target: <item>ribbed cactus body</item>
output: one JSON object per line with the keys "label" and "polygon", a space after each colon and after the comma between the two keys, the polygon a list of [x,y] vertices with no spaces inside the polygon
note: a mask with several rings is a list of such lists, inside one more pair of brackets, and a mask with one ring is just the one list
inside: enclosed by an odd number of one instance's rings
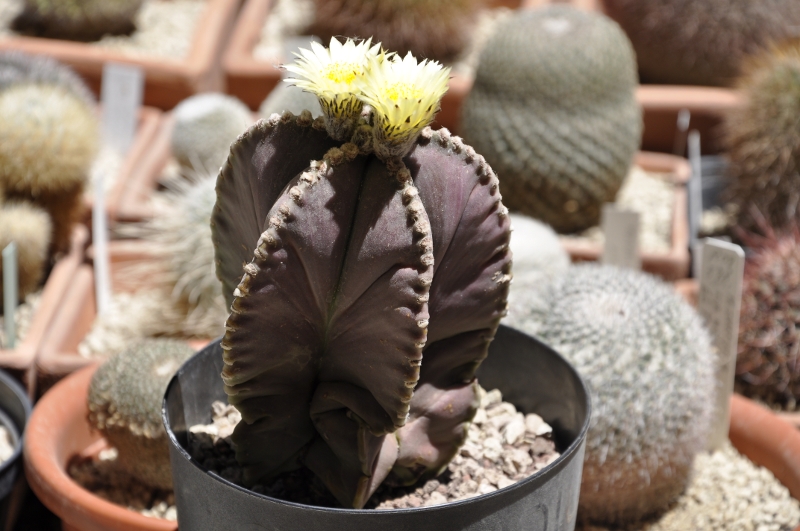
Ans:
{"label": "ribbed cactus body", "polygon": [[20,31],[46,37],[84,41],[96,40],[107,34],[113,35],[129,33],[135,29],[134,19],[144,0],[23,0],[23,10],[14,22],[14,28]]}
{"label": "ribbed cactus body", "polygon": [[171,378],[178,369],[195,351],[184,342],[172,339],[149,339],[133,345],[124,351],[110,358],[98,368],[92,379],[88,396],[88,419],[91,425],[102,433],[111,445],[118,450],[118,463],[121,468],[144,483],[157,488],[171,489],[172,484],[167,437],[161,418],[161,406],[164,393]]}
{"label": "ribbed cactus body", "polygon": [[324,122],[305,113],[260,122],[235,142],[217,183],[218,202],[211,222],[224,293],[233,301],[223,341],[225,390],[244,418],[232,436],[248,483],[271,478],[280,472],[305,466],[316,472],[344,506],[361,507],[384,479],[404,484],[442,471],[463,441],[476,404],[474,372],[485,355],[504,309],[509,278],[508,218],[500,200],[496,177],[481,156],[445,131],[424,131],[407,157],[382,162],[373,155],[361,155],[355,144],[335,142],[326,135]]}
{"label": "ribbed cactus body", "polygon": [[795,40],[760,56],[752,62],[747,74],[739,82],[745,104],[727,114],[724,124],[724,138],[730,161],[730,173],[723,198],[738,205],[738,224],[751,228],[755,227],[751,208],[756,207],[776,228],[789,227],[800,221],[800,128],[796,122],[800,112],[800,40]]}
{"label": "ribbed cactus body", "polygon": [[327,42],[333,37],[372,38],[373,42],[381,42],[385,49],[395,51],[402,56],[409,52],[417,57],[449,62],[456,58],[468,45],[482,0],[316,0],[315,20],[309,32]]}
{"label": "ribbed cactus body", "polygon": [[542,9],[519,11],[499,24],[481,54],[474,85],[463,107],[462,126],[465,139],[485,156],[500,178],[506,203],[509,208],[542,220],[561,233],[579,231],[598,224],[603,203],[614,200],[639,145],[642,126],[641,113],[635,99],[636,76],[634,55],[630,44],[618,26],[601,15],[565,6],[554,6]]}
{"label": "ribbed cactus body", "polygon": [[[47,263],[52,227],[50,219],[47,213],[41,209],[26,203],[4,203],[0,202],[0,251],[13,241],[17,246],[17,257],[19,288],[19,297],[22,301],[26,295],[36,290],[42,279]],[[4,289],[0,285],[0,295],[1,297]],[[4,268],[0,263],[0,274]],[[0,298],[0,308],[3,300]]]}
{"label": "ribbed cactus body", "polygon": [[593,522],[621,525],[665,509],[685,489],[696,453],[704,449],[713,410],[715,391],[715,354],[700,317],[670,286],[644,273],[595,264],[578,264],[545,291],[546,305],[527,308],[509,307],[509,313],[527,313],[524,329],[536,335],[566,357],[586,380],[592,397],[592,414],[587,440],[578,515]]}
{"label": "ribbed cactus body", "polygon": [[71,92],[54,85],[17,84],[0,92],[0,186],[9,200],[29,201],[47,210],[53,220],[52,251],[66,251],[69,247],[73,225],[81,217],[83,193],[90,169],[98,150],[99,138],[97,119],[92,108]]}
{"label": "ribbed cactus body", "polygon": [[636,51],[642,81],[652,83],[714,85],[732,85],[739,74],[747,56],[765,49],[771,44],[797,35],[797,28],[800,23],[800,2],[776,0],[603,0],[606,14],[618,22],[630,38]]}
{"label": "ribbed cactus body", "polygon": [[182,167],[202,173],[216,173],[228,156],[231,143],[253,123],[249,108],[235,97],[216,93],[208,93],[192,96],[181,102],[173,111],[175,121],[172,136],[172,153]]}

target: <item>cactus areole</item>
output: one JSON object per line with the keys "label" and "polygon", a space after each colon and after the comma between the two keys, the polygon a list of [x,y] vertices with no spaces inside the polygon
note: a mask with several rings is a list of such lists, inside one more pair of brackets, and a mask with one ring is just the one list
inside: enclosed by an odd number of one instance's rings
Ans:
{"label": "cactus areole", "polygon": [[381,52],[379,44],[331,41],[329,50],[315,43],[286,69],[296,76],[288,81],[318,96],[324,115],[313,121],[307,110],[296,116],[288,112],[257,123],[237,139],[219,176],[212,225],[218,274],[231,307],[223,342],[225,391],[243,417],[232,436],[247,485],[266,482],[283,472],[305,466],[319,476],[344,507],[361,508],[383,480],[405,485],[440,473],[459,449],[477,405],[475,373],[505,311],[510,274],[509,223],[494,174],[481,156],[446,131],[429,129],[450,73],[437,63]]}

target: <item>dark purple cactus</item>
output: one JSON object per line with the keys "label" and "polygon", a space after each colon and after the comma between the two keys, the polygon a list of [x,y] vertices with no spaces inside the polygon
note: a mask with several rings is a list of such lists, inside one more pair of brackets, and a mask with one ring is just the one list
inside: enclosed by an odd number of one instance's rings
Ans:
{"label": "dark purple cactus", "polygon": [[509,223],[494,174],[480,155],[444,130],[424,130],[407,156],[384,162],[349,143],[334,142],[326,135],[324,118],[313,121],[307,110],[297,117],[289,113],[256,124],[236,141],[217,181],[218,197],[212,220],[218,272],[232,305],[223,342],[225,391],[244,418],[232,435],[247,484],[269,480],[282,472],[306,466],[319,476],[343,505],[361,508],[382,481],[407,484],[443,471],[462,443],[477,405],[475,371],[484,357],[504,311],[510,276]]}

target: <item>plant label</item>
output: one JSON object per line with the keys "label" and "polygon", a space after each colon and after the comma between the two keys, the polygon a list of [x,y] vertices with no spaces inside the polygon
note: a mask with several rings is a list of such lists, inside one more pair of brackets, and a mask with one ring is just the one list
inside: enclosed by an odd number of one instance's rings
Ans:
{"label": "plant label", "polygon": [[689,232],[689,241],[690,249],[693,254],[693,275],[697,278],[700,272],[699,261],[696,255],[696,251],[698,247],[698,237],[701,226],[703,209],[702,196],[702,165],[700,141],[700,135],[698,131],[694,130],[689,133],[688,142],[688,152],[691,169],[691,176],[688,185]]}
{"label": "plant label", "polygon": [[709,440],[708,449],[716,451],[727,438],[729,426],[729,400],[733,390],[738,338],[739,321],[744,265],[744,253],[741,246],[715,239],[706,239],[701,247],[700,258],[700,288],[698,298],[698,309],[710,332],[717,354],[717,394],[716,415]]}
{"label": "plant label", "polygon": [[3,284],[4,321],[6,338],[5,344],[1,347],[9,349],[14,348],[16,341],[16,333],[15,312],[17,305],[19,296],[18,291],[19,282],[18,277],[18,271],[17,248],[15,242],[11,242],[2,250]]}
{"label": "plant label", "polygon": [[614,203],[608,203],[603,206],[601,225],[605,238],[604,247],[601,262],[605,264],[637,270],[641,270],[641,259],[639,251],[639,233],[640,217],[639,213],[629,210],[619,209]]}
{"label": "plant label", "polygon": [[141,68],[129,64],[106,63],[103,68],[101,99],[103,112],[102,119],[102,127],[105,141],[120,153],[125,154],[133,142],[137,125],[139,112],[142,102],[144,83],[144,74]]}

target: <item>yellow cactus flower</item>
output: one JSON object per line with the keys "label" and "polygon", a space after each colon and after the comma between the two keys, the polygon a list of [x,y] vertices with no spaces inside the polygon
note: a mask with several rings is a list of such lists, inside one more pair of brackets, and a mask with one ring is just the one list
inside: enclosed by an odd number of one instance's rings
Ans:
{"label": "yellow cactus flower", "polygon": [[311,50],[301,49],[294,64],[282,66],[295,76],[284,80],[316,95],[326,118],[326,124],[330,134],[337,140],[346,140],[356,123],[364,104],[358,97],[359,91],[359,80],[363,77],[375,58],[379,56],[380,44],[371,45],[371,38],[357,44],[353,39],[347,39],[344,44],[332,37],[329,49],[315,42],[311,42]]}
{"label": "yellow cactus flower", "polygon": [[447,90],[450,68],[443,68],[439,62],[425,60],[418,62],[410,52],[403,58],[396,56],[383,60],[371,59],[372,63],[358,83],[362,86],[360,99],[372,107],[376,121],[376,128],[374,132],[374,147],[376,154],[382,158],[404,156],[411,148],[422,129],[429,125],[440,108],[440,100]]}

